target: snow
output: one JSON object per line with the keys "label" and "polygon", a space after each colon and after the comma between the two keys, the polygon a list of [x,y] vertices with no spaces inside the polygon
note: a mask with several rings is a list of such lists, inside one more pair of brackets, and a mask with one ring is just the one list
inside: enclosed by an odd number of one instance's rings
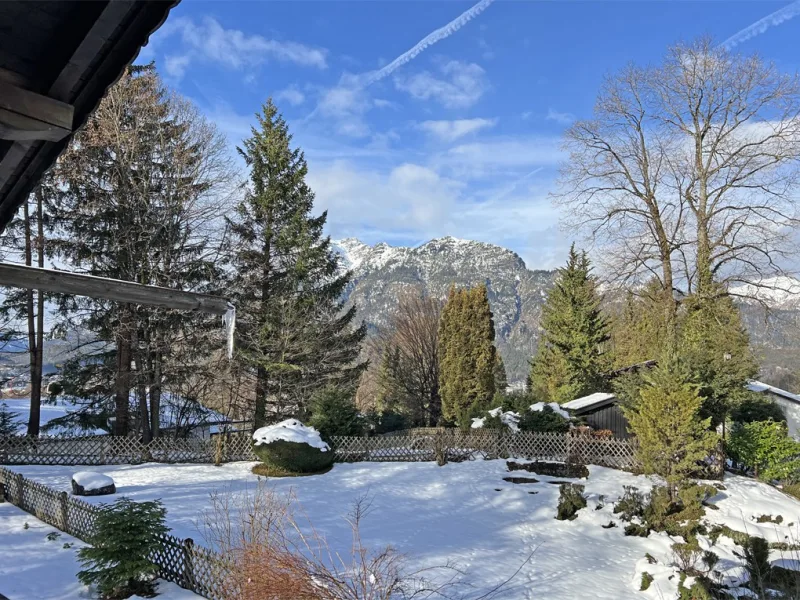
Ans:
{"label": "snow", "polygon": [[[514,432],[519,431],[518,424],[520,417],[518,413],[510,411],[506,412],[503,412],[502,407],[497,407],[486,412],[492,417],[499,417],[502,423]],[[479,429],[485,426],[486,417],[482,417],[480,418],[473,418],[471,426],[472,429]]]}
{"label": "snow", "polygon": [[[29,418],[30,408],[30,398],[22,398],[20,399],[6,399],[0,400],[0,403],[5,404],[10,411],[17,414],[16,420],[19,424],[17,431],[20,434],[24,434],[27,429],[27,423]],[[41,405],[40,422],[40,427],[43,427],[52,420],[63,417],[76,409],[73,405],[59,398],[55,404],[47,404],[43,402]],[[64,427],[60,427],[46,431],[48,435],[76,434],[83,435],[96,435],[108,433],[106,431],[98,429],[85,430],[76,428]]]}
{"label": "snow", "polygon": [[288,419],[279,423],[258,429],[252,434],[256,445],[267,444],[279,440],[300,443],[305,443],[324,452],[330,449],[327,443],[322,440],[318,431],[312,427],[305,426],[299,421],[295,419]]}
{"label": "snow", "polygon": [[778,308],[794,308],[800,306],[800,280],[790,277],[779,276],[766,278],[758,282],[748,283],[733,287],[729,290],[732,295],[766,303],[769,307]]}
{"label": "snow", "polygon": [[557,403],[553,402],[549,403],[539,402],[530,406],[530,410],[536,412],[542,412],[545,406],[549,406],[553,411],[561,416],[566,419],[568,419],[571,417],[567,411],[563,410],[562,406]]}
{"label": "snow", "polygon": [[[2,553],[0,564],[0,593],[12,600],[87,600],[94,597],[76,578],[76,573],[82,568],[77,559],[77,550],[86,544],[48,525],[9,503],[0,503],[0,546]],[[167,582],[158,582],[159,600],[200,600],[200,596]],[[49,533],[60,533],[56,540],[50,541],[46,539]],[[71,544],[70,548],[64,548],[64,544]]]}
{"label": "snow", "polygon": [[[338,464],[327,474],[304,478],[268,479],[278,493],[292,493],[314,527],[325,535],[333,550],[346,554],[353,540],[345,518],[355,500],[366,495],[372,504],[362,523],[363,541],[374,549],[389,544],[408,557],[411,569],[429,567],[452,561],[464,572],[462,583],[474,586],[467,597],[475,597],[509,578],[521,566],[519,574],[495,597],[510,600],[540,599],[571,600],[590,587],[593,600],[615,600],[623,598],[675,599],[678,579],[673,568],[671,544],[681,539],[653,533],[647,538],[625,537],[624,525],[612,511],[626,484],[647,492],[652,485],[649,478],[589,465],[590,476],[583,481],[588,504],[574,521],[555,521],[559,490],[550,477],[538,476],[539,484],[516,485],[502,480],[508,474],[504,460],[475,461],[437,466],[433,463],[372,463]],[[178,537],[191,537],[202,544],[202,515],[209,507],[209,494],[215,491],[231,495],[254,490],[256,478],[250,471],[255,462],[222,465],[156,464],[104,466],[126,496],[138,501],[160,498],[167,508],[167,523]],[[734,529],[764,536],[771,541],[797,542],[800,523],[800,502],[765,484],[739,476],[725,476],[725,490],[710,500],[719,510],[706,510],[708,524],[724,524]],[[720,555],[719,568],[727,582],[734,584],[746,576],[734,551],[742,551],[723,535],[714,546],[702,535],[700,544]],[[20,466],[12,469],[57,489],[68,489],[72,468],[60,466]],[[643,570],[652,574],[655,580],[647,592],[638,592]],[[782,515],[783,524],[754,522],[761,514]],[[647,564],[645,553],[654,556],[658,564]],[[85,501],[99,505],[103,498],[89,497]],[[790,558],[773,551],[773,561]],[[603,529],[612,520],[617,527]]]}
{"label": "snow", "polygon": [[91,491],[114,485],[114,480],[110,477],[99,472],[87,471],[82,471],[72,474],[72,480],[74,481],[86,491]]}
{"label": "snow", "polygon": [[602,403],[615,398],[615,394],[597,392],[571,401],[563,404],[561,407],[569,410],[581,410],[593,406],[593,405]]}

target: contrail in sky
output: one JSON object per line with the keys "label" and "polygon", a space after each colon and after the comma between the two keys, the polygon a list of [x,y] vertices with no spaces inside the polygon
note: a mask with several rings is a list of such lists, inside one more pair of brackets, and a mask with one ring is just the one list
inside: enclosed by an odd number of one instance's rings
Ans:
{"label": "contrail in sky", "polygon": [[720,47],[726,50],[730,50],[746,40],[755,37],[764,33],[769,29],[793,18],[800,15],[800,0],[798,0],[768,15],[736,33],[721,43]]}
{"label": "contrail in sky", "polygon": [[366,87],[386,77],[402,66],[408,63],[431,46],[455,33],[467,23],[485,10],[495,0],[482,0],[444,26],[432,32],[407,51],[382,68],[364,75],[362,86]]}

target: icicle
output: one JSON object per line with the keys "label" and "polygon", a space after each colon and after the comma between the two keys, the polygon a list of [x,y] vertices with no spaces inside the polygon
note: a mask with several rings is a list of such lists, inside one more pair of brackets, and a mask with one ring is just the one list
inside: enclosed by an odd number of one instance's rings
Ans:
{"label": "icicle", "polygon": [[223,317],[223,324],[226,328],[227,340],[227,354],[229,359],[231,359],[233,355],[234,343],[234,336],[236,316],[236,307],[229,302],[226,314]]}

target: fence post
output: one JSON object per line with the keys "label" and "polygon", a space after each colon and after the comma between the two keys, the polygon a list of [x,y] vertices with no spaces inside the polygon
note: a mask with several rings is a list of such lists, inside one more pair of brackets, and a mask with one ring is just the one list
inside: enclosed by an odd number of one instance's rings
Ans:
{"label": "fence post", "polygon": [[59,494],[59,508],[60,524],[59,529],[67,533],[70,533],[69,527],[68,514],[68,497],[67,492],[63,491]]}
{"label": "fence post", "polygon": [[24,483],[24,479],[22,474],[18,473],[14,475],[16,483],[17,492],[16,505],[24,510],[24,504],[23,506],[24,496],[24,488],[23,490]]}
{"label": "fence post", "polygon": [[183,583],[182,587],[195,591],[195,582],[193,564],[193,547],[194,543],[191,538],[186,538],[183,542],[183,571],[182,575]]}
{"label": "fence post", "polygon": [[565,463],[572,463],[572,436],[570,432],[566,432],[566,450]]}

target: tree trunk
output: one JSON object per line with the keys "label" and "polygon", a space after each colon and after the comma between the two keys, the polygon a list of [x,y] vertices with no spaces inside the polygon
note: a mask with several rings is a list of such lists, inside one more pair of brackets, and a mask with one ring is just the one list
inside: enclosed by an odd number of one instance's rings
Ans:
{"label": "tree trunk", "polygon": [[153,359],[151,381],[149,393],[150,397],[150,432],[153,439],[160,437],[160,416],[161,394],[161,355],[159,351],[155,351]]}
{"label": "tree trunk", "polygon": [[116,343],[117,351],[116,356],[117,360],[115,378],[115,417],[114,436],[127,436],[129,432],[129,404],[130,386],[131,346],[129,335],[130,318],[128,305],[119,307],[122,314],[123,326],[117,334]]}
{"label": "tree trunk", "polygon": [[[29,419],[26,433],[30,436],[38,436],[40,431],[42,376],[42,357],[43,295],[41,291],[27,290],[26,295],[26,305],[28,336],[29,370],[31,386]],[[25,256],[25,265],[32,266],[33,261],[33,247],[34,243],[31,226],[29,205],[27,200],[24,204]],[[41,190],[37,190],[35,194],[37,205],[37,263],[38,267],[43,267],[42,202]]]}

